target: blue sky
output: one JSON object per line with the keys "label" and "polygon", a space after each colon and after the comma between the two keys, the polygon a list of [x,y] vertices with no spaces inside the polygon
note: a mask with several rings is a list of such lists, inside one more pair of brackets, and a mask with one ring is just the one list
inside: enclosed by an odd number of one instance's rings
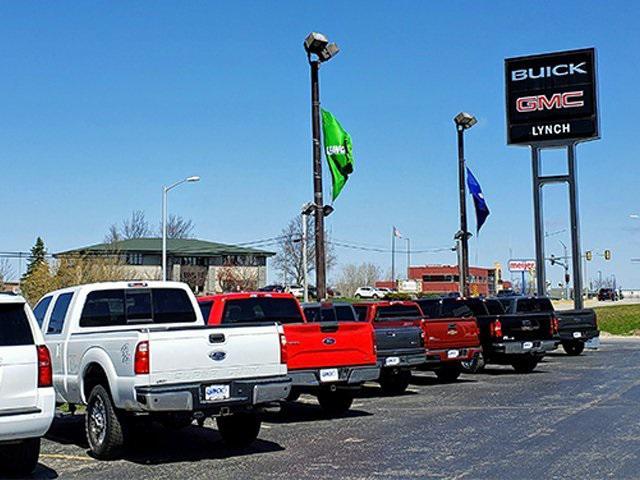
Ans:
{"label": "blue sky", "polygon": [[[154,223],[160,218],[161,185],[191,174],[201,175],[202,182],[171,192],[170,211],[193,219],[200,238],[224,242],[245,242],[276,235],[312,195],[308,67],[301,42],[310,30],[322,31],[341,46],[341,53],[321,69],[322,105],[333,112],[353,137],[357,166],[327,223],[334,239],[388,248],[393,223],[420,249],[450,246],[457,227],[456,156],[453,116],[462,109],[474,113],[480,121],[467,135],[467,161],[479,180],[492,213],[478,239],[471,240],[471,260],[485,265],[533,255],[531,171],[528,149],[505,146],[503,63],[505,57],[592,46],[598,49],[602,140],[578,146],[583,248],[614,251],[611,263],[597,258],[589,265],[590,275],[615,273],[621,286],[640,287],[640,265],[629,260],[639,256],[640,222],[628,216],[639,212],[637,125],[631,114],[640,108],[640,97],[634,89],[640,75],[639,2],[296,2],[5,2],[0,2],[0,89],[3,93],[0,138],[2,227],[0,231],[0,250],[28,250],[39,234],[53,252],[101,241],[108,226],[141,208]],[[544,194],[548,231],[568,230],[567,188],[553,185]],[[391,255],[340,248],[336,252],[341,263],[371,260],[388,270]],[[544,152],[544,173],[561,173],[565,166],[561,152]],[[455,262],[453,253],[414,254],[412,264]],[[567,232],[548,238],[548,253],[562,254],[559,240],[569,243]],[[562,269],[550,266],[549,275],[557,283]],[[398,266],[405,267],[404,255],[398,255]]]}

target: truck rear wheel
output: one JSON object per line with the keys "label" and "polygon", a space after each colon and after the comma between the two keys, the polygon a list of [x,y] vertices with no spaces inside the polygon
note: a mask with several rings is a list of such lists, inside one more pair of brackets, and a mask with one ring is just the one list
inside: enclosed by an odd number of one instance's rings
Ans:
{"label": "truck rear wheel", "polygon": [[402,370],[397,372],[387,369],[383,369],[380,376],[379,383],[384,393],[394,395],[401,394],[405,392],[409,385],[411,377],[411,372],[408,370]]}
{"label": "truck rear wheel", "polygon": [[121,416],[116,412],[110,395],[106,389],[101,385],[96,385],[92,390],[89,396],[85,417],[85,429],[87,439],[90,449],[97,459],[112,459],[118,456],[123,448],[125,435],[124,426]]}
{"label": "truck rear wheel", "polygon": [[528,356],[528,357],[521,359],[513,361],[511,364],[514,369],[517,373],[531,373],[536,367],[540,360],[540,358],[532,356]]}
{"label": "truck rear wheel", "polygon": [[562,342],[562,346],[566,353],[571,356],[576,356],[580,355],[583,351],[585,347],[584,343],[580,341],[566,341]]}
{"label": "truck rear wheel", "polygon": [[40,451],[40,438],[32,438],[23,441],[17,444],[8,445],[0,447],[0,471],[9,475],[23,477],[30,475],[35,469],[37,465]]}
{"label": "truck rear wheel", "polygon": [[435,371],[438,379],[441,383],[448,383],[453,382],[458,379],[461,373],[461,365],[446,365],[441,367]]}
{"label": "truck rear wheel", "polygon": [[261,427],[261,420],[256,413],[250,412],[242,412],[227,416],[216,417],[216,421],[219,432],[226,444],[233,448],[243,448],[248,446],[254,442],[257,438]]}
{"label": "truck rear wheel", "polygon": [[336,416],[344,414],[345,412],[349,410],[352,404],[354,396],[351,391],[338,389],[333,391],[329,388],[322,388],[318,394],[318,400],[321,407],[326,413],[332,416]]}

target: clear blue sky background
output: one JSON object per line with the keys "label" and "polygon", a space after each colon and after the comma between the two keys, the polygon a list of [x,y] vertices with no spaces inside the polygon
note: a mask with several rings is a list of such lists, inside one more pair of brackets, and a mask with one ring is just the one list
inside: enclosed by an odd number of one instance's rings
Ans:
{"label": "clear blue sky background", "polygon": [[[0,88],[1,93],[0,143],[2,226],[0,230],[0,250],[28,250],[38,235],[43,236],[51,252],[101,241],[108,226],[141,208],[155,224],[160,218],[161,185],[191,174],[202,175],[202,182],[171,192],[170,211],[193,219],[200,238],[224,242],[244,242],[276,235],[312,194],[308,71],[302,41],[309,30],[321,30],[341,45],[341,53],[321,70],[322,105],[334,113],[353,136],[357,167],[327,224],[335,239],[388,248],[393,223],[420,249],[450,246],[457,226],[455,130],[451,119],[460,109],[474,113],[480,121],[467,135],[467,158],[483,188],[492,213],[478,240],[472,240],[471,260],[487,265],[513,257],[533,257],[531,172],[528,149],[505,146],[503,63],[504,57],[591,46],[598,47],[602,140],[578,146],[583,248],[613,251],[613,261],[594,260],[588,272],[616,273],[621,286],[640,287],[640,266],[629,259],[640,256],[640,221],[628,218],[638,211],[638,128],[640,60],[640,2],[298,2],[0,2]],[[546,222],[550,232],[568,228],[567,189],[556,185],[545,192]],[[391,255],[338,248],[340,263],[373,260],[388,270]],[[561,173],[565,167],[561,152],[545,153],[545,173]],[[452,253],[414,255],[413,264],[455,262]],[[548,253],[562,254],[558,240],[570,241],[567,232],[548,238]],[[549,271],[557,283],[561,269],[552,266]],[[404,255],[398,255],[398,266],[405,267]]]}

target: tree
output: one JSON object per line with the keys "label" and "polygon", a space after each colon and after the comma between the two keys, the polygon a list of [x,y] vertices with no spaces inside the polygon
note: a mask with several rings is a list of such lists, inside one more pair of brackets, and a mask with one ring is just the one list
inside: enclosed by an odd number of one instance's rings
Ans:
{"label": "tree", "polygon": [[259,281],[259,267],[245,266],[239,266],[227,260],[222,267],[218,270],[217,279],[220,286],[223,292],[242,291],[253,291],[257,290]]}
{"label": "tree", "polygon": [[122,220],[120,226],[113,224],[110,226],[104,240],[105,243],[113,243],[124,240],[131,239],[148,237],[152,236],[152,231],[146,218],[143,210],[136,210],[131,213],[130,218]]}
{"label": "tree", "polygon": [[[303,282],[305,267],[309,276],[315,269],[315,237],[313,233],[313,220],[310,216],[306,216],[307,224],[307,264],[303,266],[302,216],[297,216],[288,223],[287,227],[282,230],[277,246],[278,251],[274,261],[274,267],[279,271],[281,276],[286,283],[301,285]],[[326,246],[325,250],[327,270],[331,269],[336,263],[335,251],[326,237]]]}
{"label": "tree", "polygon": [[372,263],[362,263],[358,265],[354,264],[348,264],[343,266],[340,274],[337,280],[337,288],[343,296],[351,297],[357,289],[362,286],[370,286],[374,285],[376,281],[381,280],[382,272],[380,267]]}
{"label": "tree", "polygon": [[[170,214],[167,220],[167,238],[180,239],[189,238],[193,238],[194,225],[191,219],[186,219],[178,215]],[[162,222],[159,228],[159,236],[162,236]]]}
{"label": "tree", "polygon": [[36,241],[30,252],[29,262],[27,266],[27,270],[23,276],[23,280],[24,279],[31,275],[36,267],[46,262],[46,256],[47,254],[45,244],[41,237],[37,237]]}
{"label": "tree", "polygon": [[43,296],[47,293],[56,289],[56,287],[48,263],[45,261],[39,263],[35,263],[32,267],[31,272],[23,277],[20,284],[20,288],[23,295],[32,307]]}
{"label": "tree", "polygon": [[14,271],[12,266],[7,258],[2,258],[4,259],[0,259],[0,290],[3,290],[5,286],[5,282],[6,282],[13,278]]}

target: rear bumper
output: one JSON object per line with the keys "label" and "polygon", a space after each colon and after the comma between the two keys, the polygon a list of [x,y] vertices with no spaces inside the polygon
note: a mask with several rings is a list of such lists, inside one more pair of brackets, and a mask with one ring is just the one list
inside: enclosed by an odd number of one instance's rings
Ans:
{"label": "rear bumper", "polygon": [[[367,381],[378,380],[380,373],[380,367],[371,365],[369,366],[337,367],[322,369],[314,369],[289,371],[288,374],[292,381],[292,386],[301,388],[318,387],[321,385],[334,385],[357,386]],[[321,371],[327,371],[330,370],[338,370],[338,380],[321,381]]]}
{"label": "rear bumper", "polygon": [[35,407],[20,409],[7,410],[0,412],[0,444],[30,438],[35,438],[42,437],[50,427],[55,414],[55,394],[53,388],[44,388],[39,390],[37,405]]}
{"label": "rear bumper", "polygon": [[381,368],[409,368],[418,366],[424,364],[426,361],[426,353],[424,349],[420,349],[410,352],[396,352],[390,351],[382,352],[378,351],[378,356],[377,365]]}
{"label": "rear bumper", "polygon": [[[214,414],[223,409],[235,410],[284,400],[289,394],[291,390],[291,379],[287,377],[269,377],[267,378],[234,380],[228,381],[215,381],[192,384],[164,386],[136,387],[136,400],[142,410],[148,412],[175,412],[179,411],[204,412]],[[220,385],[229,387],[229,398],[212,401],[205,401],[204,390],[207,385]]]}
{"label": "rear bumper", "polygon": [[442,364],[454,363],[459,362],[472,360],[475,357],[482,353],[482,346],[475,346],[473,347],[454,348],[433,350],[427,350],[426,360],[426,367],[435,366]]}
{"label": "rear bumper", "polygon": [[542,354],[557,349],[558,339],[550,339],[548,340],[516,341],[509,341],[497,342],[492,344],[492,349],[494,353],[499,354],[511,355],[514,354]]}
{"label": "rear bumper", "polygon": [[574,328],[576,329],[564,329],[559,331],[560,340],[565,341],[583,341],[585,342],[589,340],[600,336],[599,330],[591,328],[587,329],[579,327]]}

